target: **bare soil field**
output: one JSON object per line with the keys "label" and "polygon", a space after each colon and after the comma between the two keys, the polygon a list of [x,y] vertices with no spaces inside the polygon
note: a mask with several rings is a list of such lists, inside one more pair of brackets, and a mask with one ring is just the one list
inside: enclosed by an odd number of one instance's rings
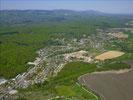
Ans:
{"label": "bare soil field", "polygon": [[133,98],[133,69],[129,69],[128,71],[126,70],[116,72],[118,71],[116,71],[112,72],[114,71],[101,72],[97,73],[89,74],[84,75],[79,78],[79,82],[96,93],[100,95],[103,100],[132,100]]}
{"label": "bare soil field", "polygon": [[128,35],[123,33],[124,32],[120,32],[116,33],[110,33],[108,34],[116,38],[120,39],[124,39],[128,38]]}
{"label": "bare soil field", "polygon": [[96,60],[100,60],[103,61],[107,59],[112,59],[123,55],[124,53],[125,52],[115,51],[107,51],[109,52],[104,52],[104,53],[99,55],[95,57]]}

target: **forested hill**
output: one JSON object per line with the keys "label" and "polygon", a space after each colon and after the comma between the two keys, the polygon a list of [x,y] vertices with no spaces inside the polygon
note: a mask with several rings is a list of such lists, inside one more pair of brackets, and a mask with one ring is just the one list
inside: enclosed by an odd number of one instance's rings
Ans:
{"label": "forested hill", "polygon": [[[107,14],[100,12],[91,10],[87,11],[79,11],[63,10],[1,10],[0,13],[0,26],[6,26],[15,25],[19,25],[36,24],[53,24],[61,22],[66,22],[75,20],[84,20],[82,19],[91,20],[92,22],[96,21],[100,21],[109,25],[110,24],[109,22],[111,21],[116,22],[123,23],[123,21],[126,21],[133,17],[131,16],[133,15],[121,15]],[[108,23],[107,21],[108,19]]]}

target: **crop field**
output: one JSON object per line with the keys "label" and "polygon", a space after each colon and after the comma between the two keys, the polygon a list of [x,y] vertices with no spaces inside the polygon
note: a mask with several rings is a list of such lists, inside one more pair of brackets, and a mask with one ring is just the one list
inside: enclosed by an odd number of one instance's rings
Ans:
{"label": "crop field", "polygon": [[124,53],[125,52],[115,51],[107,51],[109,52],[104,52],[104,53],[99,55],[95,57],[95,59],[103,61],[107,59],[112,59],[123,55]]}
{"label": "crop field", "polygon": [[119,74],[117,71],[112,72],[112,71],[107,72],[103,72],[92,74],[87,74],[83,76],[80,78],[80,82],[86,86],[90,89],[91,87],[91,91],[92,90],[101,96],[102,99],[107,100],[131,100],[133,97],[132,93],[133,93],[133,71],[132,69],[128,71],[127,70],[122,72],[121,70]]}
{"label": "crop field", "polygon": [[108,34],[119,39],[124,39],[128,38],[128,35],[123,33],[124,32],[117,32],[119,33],[114,33]]}

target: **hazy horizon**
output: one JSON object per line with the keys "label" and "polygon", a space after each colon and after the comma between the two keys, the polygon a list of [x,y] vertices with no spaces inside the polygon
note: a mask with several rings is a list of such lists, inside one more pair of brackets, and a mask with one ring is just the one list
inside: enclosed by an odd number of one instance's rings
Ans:
{"label": "hazy horizon", "polygon": [[133,0],[125,0],[127,1],[123,0],[0,0],[1,4],[0,5],[1,6],[0,10],[63,10],[61,9],[66,10],[82,11],[95,10],[93,11],[98,11],[106,13],[112,13],[116,14],[114,13],[123,14],[133,14]]}

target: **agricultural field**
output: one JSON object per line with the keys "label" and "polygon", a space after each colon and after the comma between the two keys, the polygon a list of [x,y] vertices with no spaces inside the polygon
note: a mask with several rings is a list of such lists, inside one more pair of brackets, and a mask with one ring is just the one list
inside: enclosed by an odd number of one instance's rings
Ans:
{"label": "agricultural field", "polygon": [[109,52],[105,52],[95,57],[95,59],[103,61],[107,59],[112,59],[123,55],[124,53],[125,52],[115,51],[107,51]]}
{"label": "agricultural field", "polygon": [[116,38],[120,39],[124,39],[128,38],[128,35],[123,33],[124,32],[120,32],[116,33],[110,33],[108,34]]}
{"label": "agricultural field", "polygon": [[133,84],[132,86],[133,80],[133,69],[125,69],[127,70],[116,71],[112,71],[102,72],[90,74],[82,75],[84,76],[80,77],[80,83],[82,84],[93,91],[100,95],[101,98],[105,100],[131,100],[133,97],[132,93],[133,91]]}

